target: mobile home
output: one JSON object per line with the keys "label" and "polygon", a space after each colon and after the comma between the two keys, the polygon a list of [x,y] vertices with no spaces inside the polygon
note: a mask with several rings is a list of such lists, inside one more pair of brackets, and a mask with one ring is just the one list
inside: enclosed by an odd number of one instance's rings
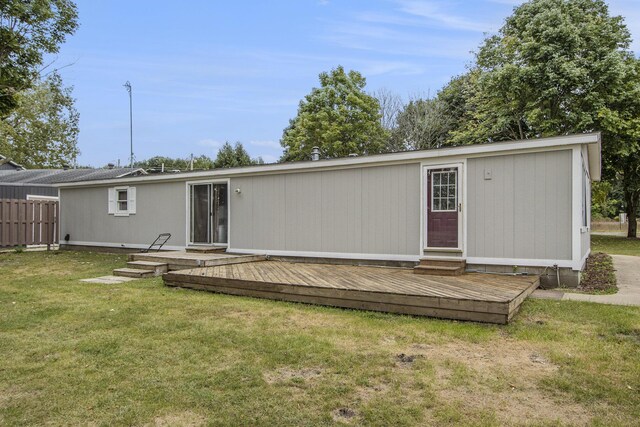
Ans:
{"label": "mobile home", "polygon": [[226,247],[227,252],[287,257],[375,262],[414,263],[426,256],[466,259],[467,270],[498,272],[534,272],[552,280],[559,275],[565,284],[576,284],[590,250],[590,181],[600,179],[600,133],[586,134],[346,158],[276,164],[166,175],[153,175],[57,184],[60,191],[60,235],[69,237],[62,244],[68,247],[144,248],[161,233],[172,233],[166,249],[181,249],[198,245]]}

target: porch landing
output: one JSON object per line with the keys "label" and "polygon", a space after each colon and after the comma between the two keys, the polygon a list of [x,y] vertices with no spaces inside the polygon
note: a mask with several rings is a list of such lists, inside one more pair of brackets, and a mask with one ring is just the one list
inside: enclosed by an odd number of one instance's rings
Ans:
{"label": "porch landing", "polygon": [[221,252],[203,253],[197,252],[175,251],[162,251],[164,252],[142,253],[133,253],[129,255],[129,261],[143,261],[163,263],[168,264],[168,270],[174,270],[189,269],[199,267],[208,267],[227,264],[231,264],[251,262],[264,260],[266,256],[260,255],[245,255],[229,254]]}
{"label": "porch landing", "polygon": [[452,277],[443,277],[416,275],[411,269],[299,263],[275,261],[262,261],[173,271],[163,275],[165,285],[230,294],[358,309],[504,324],[511,319],[527,296],[539,286],[539,276],[507,276],[475,273]]}

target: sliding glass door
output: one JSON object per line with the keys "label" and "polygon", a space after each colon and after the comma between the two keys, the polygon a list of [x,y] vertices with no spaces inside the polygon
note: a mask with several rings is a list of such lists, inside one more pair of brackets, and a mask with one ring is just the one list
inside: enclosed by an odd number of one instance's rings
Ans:
{"label": "sliding glass door", "polygon": [[190,244],[226,244],[228,232],[228,187],[226,183],[221,184],[215,183],[207,183],[203,184],[190,184],[189,189],[190,207],[189,211],[190,229]]}

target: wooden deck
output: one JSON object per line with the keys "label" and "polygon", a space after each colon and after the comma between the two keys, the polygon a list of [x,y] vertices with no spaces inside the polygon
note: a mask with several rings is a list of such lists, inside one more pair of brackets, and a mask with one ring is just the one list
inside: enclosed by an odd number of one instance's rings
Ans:
{"label": "wooden deck", "polygon": [[358,309],[504,324],[512,318],[524,300],[539,284],[539,276],[514,276],[483,274],[469,274],[453,277],[425,276],[414,274],[411,269],[280,262],[275,260],[199,268],[169,272],[163,276],[166,285],[230,294]]}
{"label": "wooden deck", "polygon": [[212,253],[203,253],[180,251],[162,251],[164,252],[142,253],[134,253],[129,255],[129,261],[148,261],[168,264],[168,270],[177,270],[188,269],[198,267],[209,267],[222,265],[261,261],[265,259],[265,255],[237,255],[220,252]]}

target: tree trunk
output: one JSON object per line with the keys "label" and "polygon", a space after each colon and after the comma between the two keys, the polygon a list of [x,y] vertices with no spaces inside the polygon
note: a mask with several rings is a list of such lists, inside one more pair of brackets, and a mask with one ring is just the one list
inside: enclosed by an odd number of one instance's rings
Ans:
{"label": "tree trunk", "polygon": [[625,194],[625,198],[627,199],[626,207],[626,211],[628,220],[628,231],[627,238],[637,238],[637,216],[638,206],[640,203],[640,193],[636,192],[633,192],[629,194]]}

